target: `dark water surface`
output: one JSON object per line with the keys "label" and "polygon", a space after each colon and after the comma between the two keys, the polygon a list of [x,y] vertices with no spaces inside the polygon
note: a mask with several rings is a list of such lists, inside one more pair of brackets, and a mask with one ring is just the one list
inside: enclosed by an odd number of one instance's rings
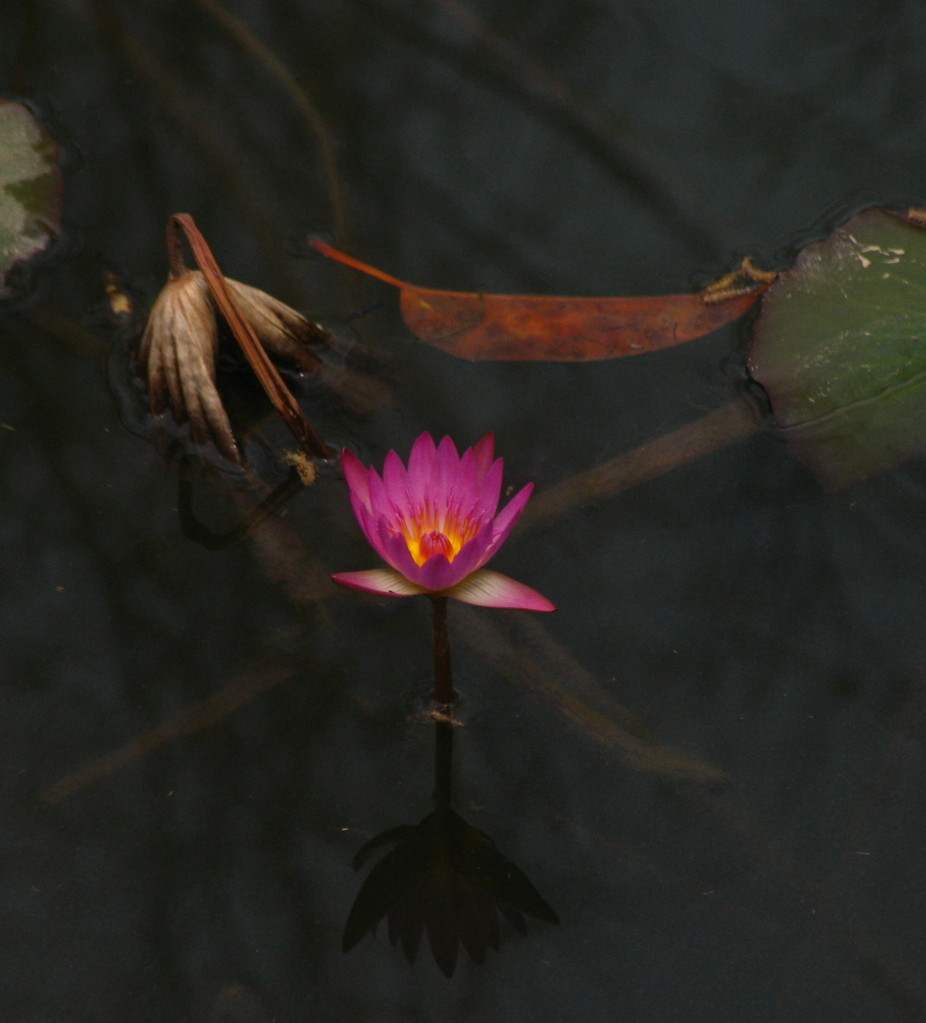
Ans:
{"label": "dark water surface", "polygon": [[[467,445],[492,428],[513,487],[534,479],[539,492],[733,402],[744,337],[735,328],[656,355],[584,365],[466,363],[409,340],[388,307],[389,289],[305,254],[305,238],[321,230],[357,256],[415,283],[452,289],[596,295],[686,291],[751,256],[769,266],[865,203],[926,202],[926,8],[920,3],[479,2],[448,0],[19,1],[5,14],[0,49],[7,94],[32,101],[66,142],[65,240],[20,304],[0,310],[3,584],[0,692],[0,1016],[32,1023],[483,1020],[885,1023],[926,1019],[925,466],[921,458],[849,489],[827,495],[773,433],[760,431],[641,485],[536,522],[508,545],[496,564],[557,602],[555,616],[450,608],[462,726],[454,729],[455,809],[532,882],[561,923],[527,918],[527,936],[503,919],[500,949],[476,966],[464,952],[447,980],[423,942],[414,967],[389,942],[385,924],[344,955],[341,932],[368,869],[352,870],[354,852],[381,831],[419,822],[432,810],[434,725],[424,718],[430,666],[426,600],[380,601],[328,585],[328,573],[375,566],[335,475],[302,492],[238,544],[213,551],[184,532],[183,507],[220,532],[240,514],[223,484],[158,451],[127,367],[128,330],[108,314],[103,275],[116,273],[143,312],[165,280],[164,221],[174,211],[192,212],[229,275],[266,289],[386,356],[389,402],[356,416],[305,385],[302,404],[328,438],[377,461],[427,429]],[[287,432],[267,416],[248,447],[257,468],[270,474]]]}

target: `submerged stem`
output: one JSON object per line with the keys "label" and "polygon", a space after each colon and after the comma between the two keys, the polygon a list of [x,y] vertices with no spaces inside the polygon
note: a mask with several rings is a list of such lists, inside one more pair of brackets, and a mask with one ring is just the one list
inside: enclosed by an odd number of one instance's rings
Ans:
{"label": "submerged stem", "polygon": [[589,503],[597,502],[662,476],[673,470],[750,436],[762,427],[757,415],[745,400],[737,399],[672,432],[656,438],[631,451],[576,475],[535,496],[526,508],[517,525],[517,532],[522,533],[542,523],[562,518]]}
{"label": "submerged stem", "polygon": [[434,595],[430,597],[432,608],[433,648],[435,688],[432,696],[439,704],[447,705],[455,701],[457,697],[452,684],[452,667],[447,622],[447,597]]}

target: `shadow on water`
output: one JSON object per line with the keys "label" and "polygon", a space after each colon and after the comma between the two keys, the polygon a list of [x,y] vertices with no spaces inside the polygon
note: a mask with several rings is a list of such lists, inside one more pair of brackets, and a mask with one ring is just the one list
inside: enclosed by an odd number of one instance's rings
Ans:
{"label": "shadow on water", "polygon": [[394,845],[371,869],[358,894],[345,925],[342,944],[347,953],[386,919],[390,944],[400,946],[410,964],[414,964],[424,933],[436,964],[448,978],[454,974],[461,944],[474,963],[484,964],[488,948],[498,949],[500,937],[499,916],[524,936],[527,932],[526,915],[550,923],[560,923],[557,916],[518,867],[500,853],[490,837],[466,822],[452,807],[453,732],[458,723],[444,714],[434,713],[435,749],[434,810],[417,824],[392,827],[367,841],[353,858],[354,869],[360,870],[382,847]]}

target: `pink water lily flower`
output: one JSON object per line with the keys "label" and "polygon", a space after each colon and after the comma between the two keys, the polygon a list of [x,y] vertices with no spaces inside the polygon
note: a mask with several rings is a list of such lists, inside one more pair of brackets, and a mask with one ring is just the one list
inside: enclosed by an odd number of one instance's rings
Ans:
{"label": "pink water lily flower", "polygon": [[437,445],[427,432],[415,441],[406,467],[394,450],[388,453],[381,476],[346,449],[341,459],[355,514],[369,542],[391,567],[333,575],[334,581],[359,590],[393,597],[420,594],[451,597],[469,604],[541,611],[555,611],[554,605],[537,591],[502,574],[482,568],[506,540],[532,492],[533,484],[528,484],[497,514],[504,460],[494,459],[494,435],[488,434],[461,456],[448,436]]}

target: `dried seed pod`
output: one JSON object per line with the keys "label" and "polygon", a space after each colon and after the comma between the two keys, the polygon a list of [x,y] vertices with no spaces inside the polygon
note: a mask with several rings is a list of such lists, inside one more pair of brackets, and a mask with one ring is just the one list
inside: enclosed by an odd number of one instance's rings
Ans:
{"label": "dried seed pod", "polygon": [[202,274],[197,271],[184,271],[168,281],[153,305],[140,345],[138,358],[140,367],[146,375],[152,413],[159,414],[169,406],[178,422],[189,421],[193,438],[201,445],[214,445],[221,454],[236,464],[240,464],[240,456],[231,426],[216,386],[216,355],[218,347],[218,331],[214,306]]}

